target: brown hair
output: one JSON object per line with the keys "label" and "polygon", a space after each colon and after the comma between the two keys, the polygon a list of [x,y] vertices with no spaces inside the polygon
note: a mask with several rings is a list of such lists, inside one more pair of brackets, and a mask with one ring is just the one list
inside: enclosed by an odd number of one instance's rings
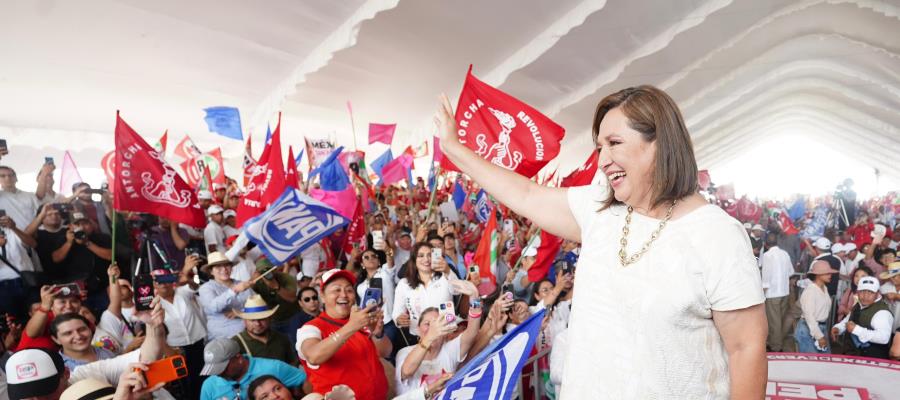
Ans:
{"label": "brown hair", "polygon": [[[621,90],[602,99],[597,106],[592,127],[592,136],[595,143],[598,139],[600,123],[610,110],[620,108],[628,120],[629,127],[641,133],[644,140],[648,142],[656,141],[655,163],[652,182],[651,208],[689,196],[696,192],[698,187],[698,171],[691,140],[680,111],[674,100],[663,91],[653,86],[643,85]],[[619,203],[611,190],[609,196],[603,203],[602,210]]]}

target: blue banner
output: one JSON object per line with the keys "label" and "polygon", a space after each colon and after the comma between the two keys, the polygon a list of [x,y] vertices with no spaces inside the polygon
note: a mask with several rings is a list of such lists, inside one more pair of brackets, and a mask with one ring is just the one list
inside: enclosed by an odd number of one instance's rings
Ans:
{"label": "blue banner", "polygon": [[475,205],[475,212],[477,219],[482,223],[486,223],[491,214],[492,204],[488,197],[487,193],[482,189],[478,194]]}
{"label": "blue banner", "polygon": [[285,263],[293,257],[341,227],[348,224],[349,220],[342,216],[329,206],[304,194],[298,190],[288,187],[283,194],[263,213],[247,221],[244,225],[245,233],[249,240],[257,245],[270,261],[277,265]]}
{"label": "blue banner", "polygon": [[388,149],[380,156],[369,165],[371,169],[379,178],[379,186],[380,184],[380,180],[382,180],[382,171],[385,165],[392,161],[393,157],[392,153],[390,149]]}
{"label": "blue banner", "polygon": [[219,107],[212,107],[204,109],[206,113],[205,120],[208,126],[209,131],[233,139],[242,140],[241,122],[238,108],[221,106]]}
{"label": "blue banner", "polygon": [[320,164],[318,168],[310,172],[309,179],[312,179],[315,175],[321,174],[319,182],[321,190],[334,191],[343,191],[350,183],[349,178],[338,158],[343,150],[343,146],[336,149],[329,155],[327,159]]}
{"label": "blue banner", "polygon": [[819,205],[815,210],[812,219],[808,221],[806,226],[800,233],[800,238],[811,239],[821,237],[824,235],[825,227],[827,220],[828,208],[824,205]]}
{"label": "blue banner", "polygon": [[455,184],[454,191],[452,197],[453,197],[453,201],[457,210],[460,210],[463,206],[466,200],[467,200],[467,196],[465,191],[458,180]]}
{"label": "blue banner", "polygon": [[448,381],[443,392],[434,398],[442,400],[473,399],[500,400],[507,400],[511,398],[523,367],[530,355],[537,337],[546,311],[542,309],[485,349]]}

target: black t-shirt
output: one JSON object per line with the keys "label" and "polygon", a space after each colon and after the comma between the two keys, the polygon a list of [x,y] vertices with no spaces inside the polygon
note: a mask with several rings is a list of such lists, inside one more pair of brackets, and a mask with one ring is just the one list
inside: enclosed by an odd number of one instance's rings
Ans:
{"label": "black t-shirt", "polygon": [[51,232],[44,230],[37,230],[37,245],[36,250],[45,274],[45,277],[49,283],[66,283],[65,279],[66,271],[62,265],[53,262],[52,255],[53,251],[60,247],[60,243],[65,243],[66,230],[62,229],[57,232]]}
{"label": "black t-shirt", "polygon": [[[107,273],[106,273],[109,261],[99,258],[84,245],[73,242],[71,247],[65,259],[58,265],[62,271],[61,277],[63,282],[72,282],[78,280],[82,280],[86,281],[86,287],[88,291],[94,291],[105,289],[108,285]],[[89,241],[98,246],[104,248],[111,248],[111,242],[110,236],[100,233],[94,233],[89,236]],[[63,247],[66,241],[65,233],[55,243],[53,250]]]}

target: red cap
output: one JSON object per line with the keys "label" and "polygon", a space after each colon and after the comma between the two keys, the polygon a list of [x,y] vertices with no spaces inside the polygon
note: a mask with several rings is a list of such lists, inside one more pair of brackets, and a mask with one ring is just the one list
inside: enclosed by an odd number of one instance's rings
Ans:
{"label": "red cap", "polygon": [[354,287],[356,284],[356,279],[354,275],[346,270],[336,269],[332,269],[325,272],[322,277],[322,282],[320,286],[320,290],[324,291],[325,286],[330,282],[338,278],[346,278]]}

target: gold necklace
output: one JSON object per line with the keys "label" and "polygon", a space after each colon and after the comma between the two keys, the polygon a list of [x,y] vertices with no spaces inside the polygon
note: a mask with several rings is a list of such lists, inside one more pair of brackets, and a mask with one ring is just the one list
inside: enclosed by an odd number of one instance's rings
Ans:
{"label": "gold necklace", "polygon": [[627,213],[625,219],[625,224],[622,230],[622,236],[620,240],[620,244],[621,246],[618,254],[622,267],[626,267],[638,261],[644,253],[646,253],[651,245],[658,237],[662,229],[664,228],[671,217],[675,206],[678,200],[674,200],[672,204],[668,209],[664,218],[660,223],[657,229],[652,233],[650,238],[643,246],[641,250],[629,257],[626,252],[627,244],[627,237],[629,233],[629,228],[634,207],[628,206]]}

